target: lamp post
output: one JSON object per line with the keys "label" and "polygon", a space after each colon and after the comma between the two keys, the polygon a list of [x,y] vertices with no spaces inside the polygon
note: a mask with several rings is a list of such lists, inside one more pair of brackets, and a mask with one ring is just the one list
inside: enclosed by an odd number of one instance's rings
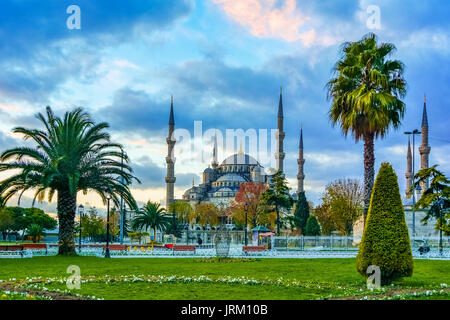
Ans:
{"label": "lamp post", "polygon": [[[123,244],[124,232],[124,208],[123,197],[121,194],[120,203],[120,242],[121,246]],[[121,182],[122,184],[126,184],[125,183],[123,176],[123,164],[124,152],[122,148],[121,149],[121,155],[122,153],[121,162],[121,172],[122,170]]]}
{"label": "lamp post", "polygon": [[[412,132],[408,131],[403,134],[410,135],[412,135],[413,139],[413,157],[412,162],[413,162],[412,166],[413,184],[413,188],[416,188],[414,187],[415,181],[415,135],[418,135],[422,133],[419,130],[415,129]],[[416,200],[415,196],[415,192],[413,189],[413,196],[412,194],[413,200],[412,213],[413,223],[412,221],[412,226],[413,248],[415,245],[414,237],[416,236],[415,227],[415,206]]]}
{"label": "lamp post", "polygon": [[245,238],[244,241],[246,247],[248,244],[248,238],[247,234],[248,224],[248,204],[246,201],[244,205],[245,213],[245,221],[244,238]]}
{"label": "lamp post", "polygon": [[107,217],[106,234],[106,243],[105,254],[105,258],[110,258],[109,241],[109,235],[110,231],[109,224],[110,203],[111,197],[109,194],[107,197]]}
{"label": "lamp post", "polygon": [[84,211],[84,207],[81,203],[78,208],[79,214],[79,252],[81,252],[82,236],[82,219]]}
{"label": "lamp post", "polygon": [[442,212],[444,208],[444,200],[442,199],[440,199],[437,204],[438,205],[439,213],[439,251],[440,255],[444,254],[443,253],[442,233]]}

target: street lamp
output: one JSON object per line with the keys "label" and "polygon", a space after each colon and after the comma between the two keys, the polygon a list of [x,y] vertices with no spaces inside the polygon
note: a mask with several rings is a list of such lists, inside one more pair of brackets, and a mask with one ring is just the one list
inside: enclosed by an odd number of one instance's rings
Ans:
{"label": "street lamp", "polygon": [[440,199],[437,204],[438,205],[439,213],[439,231],[440,235],[439,242],[439,250],[441,256],[443,253],[442,233],[442,212],[444,208],[444,200],[442,199]]}
{"label": "street lamp", "polygon": [[108,194],[107,199],[107,217],[106,236],[106,243],[105,254],[105,258],[110,258],[109,241],[109,232],[110,234],[109,222],[110,204],[111,196],[112,195]]}
{"label": "street lamp", "polygon": [[84,207],[81,203],[78,208],[79,216],[79,252],[81,252],[82,236],[82,219],[84,211]]}
{"label": "street lamp", "polygon": [[[120,242],[121,246],[123,244],[124,232],[124,204],[123,197],[121,194],[120,203]],[[126,184],[125,183],[123,176],[123,163],[124,153],[123,148],[119,148],[121,149],[121,173],[122,171],[121,182],[122,184]]]}
{"label": "street lamp", "polygon": [[249,206],[247,202],[246,201],[244,205],[245,213],[245,225],[244,234],[245,239],[244,242],[246,247],[248,244],[247,234],[248,224],[248,206]]}
{"label": "street lamp", "polygon": [[[408,131],[403,134],[408,135],[412,135],[413,139],[413,160],[412,158],[413,163],[412,165],[413,187],[414,189],[415,179],[415,135],[418,135],[422,133],[419,130],[415,129],[412,132]],[[415,245],[414,237],[416,236],[415,225],[415,206],[416,200],[415,196],[415,192],[413,189],[413,196],[412,194],[413,200],[412,212],[413,216],[412,230],[413,242],[413,248]]]}

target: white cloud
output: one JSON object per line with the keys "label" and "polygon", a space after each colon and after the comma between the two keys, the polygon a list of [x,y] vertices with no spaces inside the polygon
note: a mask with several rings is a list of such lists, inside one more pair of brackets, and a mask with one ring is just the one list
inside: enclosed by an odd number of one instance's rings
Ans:
{"label": "white cloud", "polygon": [[356,153],[341,151],[337,152],[333,150],[328,151],[330,152],[324,153],[325,152],[319,153],[309,153],[305,155],[305,159],[306,158],[313,163],[319,164],[321,166],[331,166],[333,167],[354,164],[360,164],[362,160],[360,154]]}
{"label": "white cloud", "polygon": [[124,59],[114,60],[114,64],[122,68],[128,68],[138,70],[142,69],[140,67],[127,60]]}
{"label": "white cloud", "polygon": [[450,52],[450,36],[448,30],[432,29],[423,29],[418,31],[417,31],[410,34],[409,37],[400,41],[399,47],[406,48],[409,50],[419,49],[417,50],[426,50],[427,53],[431,50],[444,54],[448,55]]}

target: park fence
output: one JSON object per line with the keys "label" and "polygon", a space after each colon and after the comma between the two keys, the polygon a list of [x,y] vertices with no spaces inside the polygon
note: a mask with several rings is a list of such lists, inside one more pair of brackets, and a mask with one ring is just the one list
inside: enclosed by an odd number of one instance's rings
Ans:
{"label": "park fence", "polygon": [[299,236],[293,237],[285,236],[271,237],[271,249],[279,251],[297,251],[318,250],[322,251],[326,250],[333,251],[343,251],[358,250],[359,240],[352,237],[338,236]]}
{"label": "park fence", "polygon": [[[286,236],[271,237],[271,250],[282,251],[309,251],[307,250],[316,251],[357,251],[361,238],[349,236],[298,236],[294,237]],[[411,244],[414,249],[427,244],[431,249],[438,249],[440,240],[439,236],[431,236],[427,237],[411,237]],[[442,237],[442,245],[444,250],[450,250],[450,237]]]}

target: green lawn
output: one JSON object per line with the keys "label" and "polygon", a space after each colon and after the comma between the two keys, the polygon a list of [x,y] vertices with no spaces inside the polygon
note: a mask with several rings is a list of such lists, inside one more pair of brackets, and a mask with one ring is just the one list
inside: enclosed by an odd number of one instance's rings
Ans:
{"label": "green lawn", "polygon": [[[79,290],[74,289],[69,293],[107,299],[240,299],[322,299],[332,296],[361,298],[365,296],[380,298],[387,296],[389,292],[394,290],[399,294],[407,294],[410,299],[417,298],[410,294],[414,292],[421,293],[427,290],[435,290],[433,297],[446,299],[450,299],[449,293],[443,284],[450,284],[450,261],[415,260],[414,277],[402,279],[383,292],[368,292],[365,287],[365,280],[356,272],[355,259],[255,259],[247,261],[219,262],[215,260],[189,259],[108,259],[89,257],[38,257],[30,259],[0,259],[0,279],[7,281],[14,278],[13,282],[18,283],[26,278],[41,277],[40,282],[51,278],[59,280],[69,276],[66,272],[68,265],[80,266],[82,279],[86,279]],[[67,290],[64,280],[35,284],[36,290],[63,291]],[[418,298],[430,300],[430,295]],[[179,276],[174,280],[170,276]]]}

